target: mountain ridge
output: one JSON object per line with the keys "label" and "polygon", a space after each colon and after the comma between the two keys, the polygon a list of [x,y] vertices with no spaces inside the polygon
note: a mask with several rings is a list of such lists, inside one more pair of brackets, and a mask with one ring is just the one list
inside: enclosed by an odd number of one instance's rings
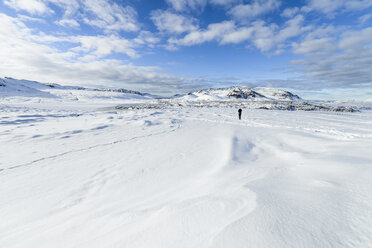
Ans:
{"label": "mountain ridge", "polygon": [[[88,88],[77,86],[64,86],[52,83],[42,83],[35,81],[14,79],[14,78],[5,77],[0,79],[0,100],[5,103],[22,103],[26,102],[33,103],[43,103],[50,104],[57,103],[62,106],[61,103],[71,104],[80,103],[97,106],[101,104],[111,105],[116,104],[116,109],[134,109],[180,107],[225,107],[250,108],[274,110],[300,110],[311,111],[322,110],[327,111],[350,112],[359,111],[359,108],[354,106],[343,106],[336,103],[307,101],[288,91],[272,88],[258,87],[252,88],[245,86],[232,86],[224,88],[213,88],[198,90],[182,95],[176,95],[172,97],[161,97],[137,91],[120,88]],[[370,109],[368,106],[364,109]]]}
{"label": "mountain ridge", "polygon": [[25,97],[53,98],[62,98],[67,97],[73,99],[72,95],[76,95],[76,98],[79,99],[79,96],[104,97],[108,98],[112,97],[117,98],[127,96],[149,98],[156,98],[157,96],[132,90],[121,88],[90,88],[78,86],[64,86],[59,84],[53,83],[43,83],[35,81],[22,79],[16,79],[9,77],[0,78],[0,96],[5,97],[12,97],[16,96]]}
{"label": "mountain ridge", "polygon": [[297,95],[287,91],[279,89],[262,87],[257,87],[253,88],[245,86],[229,86],[231,87],[219,88],[214,88],[204,89],[193,91],[183,95],[178,95],[174,98],[181,98],[181,99],[194,101],[197,100],[229,100],[233,99],[254,100],[264,100],[297,101],[303,99]]}
{"label": "mountain ridge", "polygon": [[[162,97],[151,94],[124,88],[90,88],[78,86],[64,86],[54,83],[43,83],[35,81],[22,79],[20,80],[9,77],[0,78],[0,96],[6,97],[11,96],[36,97],[49,98],[62,97],[61,91],[66,91],[75,92],[78,96],[83,94],[77,94],[78,91],[85,92],[90,92],[89,94],[93,94],[92,92],[97,92],[109,96],[111,92],[113,95],[120,96],[120,94],[125,94],[153,99],[165,99],[169,97]],[[224,100],[229,100],[233,99],[240,100],[272,100],[291,101],[302,100],[299,96],[287,91],[279,89],[262,87],[257,87],[253,88],[245,86],[230,86],[223,88],[214,88],[202,89],[183,94],[178,94],[170,97],[172,99],[176,99],[193,101]]]}

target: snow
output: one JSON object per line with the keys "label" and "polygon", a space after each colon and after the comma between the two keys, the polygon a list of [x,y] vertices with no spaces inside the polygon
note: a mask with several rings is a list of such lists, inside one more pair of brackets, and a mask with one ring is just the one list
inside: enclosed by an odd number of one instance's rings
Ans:
{"label": "snow", "polygon": [[298,96],[286,91],[278,89],[261,87],[251,88],[243,86],[235,86],[231,87],[214,89],[205,89],[189,93],[185,95],[176,98],[189,101],[203,101],[207,100],[212,101],[218,100],[219,101],[237,99],[241,100],[243,99],[247,99],[251,101],[271,101],[275,100],[286,101],[293,101],[302,100]]}
{"label": "snow", "polygon": [[[41,98],[36,102],[29,97],[13,96],[0,98],[0,247],[139,247],[279,247],[372,247],[372,199],[371,195],[372,157],[372,111],[367,109],[360,112],[287,111],[244,108],[241,122],[237,117],[237,109],[226,105],[200,108],[190,106],[125,109],[114,108],[119,101],[116,97],[100,99],[94,96],[76,101],[61,97]],[[122,101],[143,104],[151,100],[136,97]]]}
{"label": "snow", "polygon": [[132,103],[138,101],[151,100],[155,97],[148,94],[143,94],[139,92],[131,91],[128,92],[124,89],[112,90],[114,89],[100,89],[86,88],[75,86],[61,86],[57,84],[45,84],[33,81],[25,80],[19,80],[11,78],[0,79],[0,98],[3,103],[18,103],[21,99],[24,103],[26,101],[30,103],[48,103],[52,104],[57,101],[63,103],[75,104],[78,102],[81,106],[83,102],[88,104],[97,103],[101,104],[105,102],[111,106],[114,102],[121,103],[128,101]]}

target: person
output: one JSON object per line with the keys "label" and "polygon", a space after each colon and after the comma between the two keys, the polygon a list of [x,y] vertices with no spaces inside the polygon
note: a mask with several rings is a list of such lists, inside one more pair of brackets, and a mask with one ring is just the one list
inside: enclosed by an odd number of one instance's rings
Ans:
{"label": "person", "polygon": [[238,112],[239,120],[241,120],[242,109],[239,109]]}

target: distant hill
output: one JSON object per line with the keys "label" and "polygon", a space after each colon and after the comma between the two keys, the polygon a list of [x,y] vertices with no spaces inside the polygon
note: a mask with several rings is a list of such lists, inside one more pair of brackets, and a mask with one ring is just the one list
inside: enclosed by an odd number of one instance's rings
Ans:
{"label": "distant hill", "polygon": [[344,106],[335,102],[325,102],[307,101],[288,91],[278,89],[259,87],[253,88],[238,86],[212,89],[214,88],[200,90],[181,95],[176,95],[172,97],[166,97],[162,98],[158,96],[122,88],[88,88],[77,86],[62,86],[58,84],[48,83],[43,83],[27,80],[22,80],[6,77],[0,79],[0,99],[6,103],[12,102],[17,104],[26,102],[33,103],[61,104],[66,103],[75,105],[75,103],[94,104],[117,104],[116,109],[136,109],[157,108],[180,107],[223,107],[250,108],[274,110],[297,110],[316,111],[320,110],[325,111],[352,112],[362,109],[372,109],[368,104],[365,107],[359,108],[355,106]]}
{"label": "distant hill", "polygon": [[92,100],[97,99],[101,100],[110,99],[152,99],[157,97],[150,94],[140,92],[121,88],[88,88],[76,86],[62,86],[58,84],[47,83],[43,83],[27,80],[22,80],[6,77],[4,78],[0,78],[0,97],[22,97],[45,98],[58,98],[76,101],[81,100]]}
{"label": "distant hill", "polygon": [[188,93],[189,94],[175,96],[174,99],[178,99],[194,101],[202,100],[206,101],[211,100],[229,100],[236,99],[259,100],[266,100],[287,101],[291,101],[302,100],[299,96],[287,91],[272,88],[268,88],[260,87],[252,88],[241,86],[235,86],[231,87],[223,88],[212,89],[214,88],[200,90]]}
{"label": "distant hill", "polygon": [[[62,86],[58,84],[50,83],[43,83],[27,80],[22,80],[6,77],[4,78],[0,78],[0,97],[26,97],[49,98],[64,98],[70,100],[85,100],[97,98],[98,99],[130,99],[134,98],[145,99],[150,99],[161,98],[150,94],[121,88],[88,88],[77,86]],[[239,99],[242,100],[271,100],[290,101],[301,100],[300,97],[287,91],[271,88],[258,87],[254,88],[233,86],[233,87],[210,89],[205,89],[192,92],[182,95],[176,95],[171,98],[175,99],[193,101],[211,101]]]}

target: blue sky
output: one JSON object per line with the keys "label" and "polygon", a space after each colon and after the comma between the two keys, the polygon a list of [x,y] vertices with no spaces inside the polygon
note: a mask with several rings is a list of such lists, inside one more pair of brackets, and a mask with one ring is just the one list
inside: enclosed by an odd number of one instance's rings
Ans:
{"label": "blue sky", "polygon": [[0,76],[4,76],[73,85],[123,87],[165,95],[186,92],[196,89],[235,85],[264,86],[288,89],[308,98],[343,98],[366,99],[372,98],[372,0],[305,0],[301,1],[259,0],[168,0],[161,1],[148,0],[3,0],[0,4]]}

